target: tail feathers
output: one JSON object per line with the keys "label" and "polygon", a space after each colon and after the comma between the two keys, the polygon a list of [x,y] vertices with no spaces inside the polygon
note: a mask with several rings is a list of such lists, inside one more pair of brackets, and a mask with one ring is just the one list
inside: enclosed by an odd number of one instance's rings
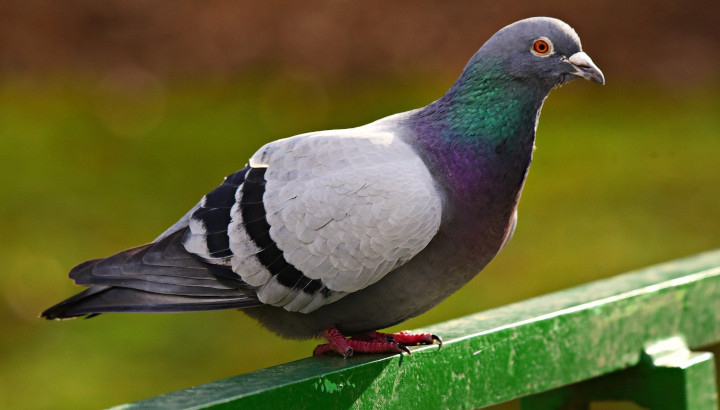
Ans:
{"label": "tail feathers", "polygon": [[84,299],[89,298],[98,293],[109,289],[109,287],[103,286],[98,286],[89,288],[49,308],[41,313],[40,317],[48,319],[58,319],[69,318],[84,315],[82,314],[68,315],[66,312],[74,306],[82,302]]}
{"label": "tail feathers", "polygon": [[254,296],[216,297],[191,297],[175,295],[159,294],[141,291],[134,289],[103,286],[92,286],[84,291],[44,311],[40,316],[49,319],[62,319],[83,316],[94,316],[101,313],[141,313],[145,312],[162,313],[200,311],[228,309],[238,309],[256,306],[260,304]]}
{"label": "tail feathers", "polygon": [[168,236],[157,242],[124,251],[106,258],[88,261],[76,266],[69,274],[76,284],[90,286],[86,290],[46,310],[40,316],[50,319],[58,319],[112,312],[177,312],[243,308],[261,305],[254,291],[227,267],[207,264],[186,251],[182,245],[185,228]]}

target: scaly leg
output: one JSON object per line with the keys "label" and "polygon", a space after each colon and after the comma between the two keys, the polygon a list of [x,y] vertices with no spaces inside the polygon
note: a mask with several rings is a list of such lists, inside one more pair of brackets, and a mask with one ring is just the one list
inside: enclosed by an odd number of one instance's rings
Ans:
{"label": "scaly leg", "polygon": [[428,333],[414,333],[407,331],[392,334],[377,332],[369,332],[354,336],[348,339],[336,327],[328,327],[321,334],[329,343],[318,345],[313,352],[314,355],[320,355],[332,351],[346,358],[351,357],[355,352],[364,353],[400,353],[404,352],[412,354],[406,345],[432,344],[436,341],[442,346],[442,339],[436,335]]}

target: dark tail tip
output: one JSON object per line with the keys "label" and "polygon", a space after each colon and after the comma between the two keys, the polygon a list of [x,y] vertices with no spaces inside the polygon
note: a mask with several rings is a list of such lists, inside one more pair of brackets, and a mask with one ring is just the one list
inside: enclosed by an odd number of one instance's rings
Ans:
{"label": "dark tail tip", "polygon": [[40,318],[43,318],[49,320],[54,320],[67,319],[77,317],[76,315],[68,315],[66,310],[65,301],[51,307],[44,311],[40,314]]}
{"label": "dark tail tip", "polygon": [[[40,314],[40,318],[44,318],[50,320],[68,319],[83,316],[87,316],[88,312],[79,313],[72,311],[79,305],[85,302],[89,297],[107,289],[107,287],[101,286],[91,286],[91,287],[47,309]],[[97,316],[94,314],[89,317]]]}
{"label": "dark tail tip", "polygon": [[49,320],[57,320],[69,318],[70,317],[65,316],[63,310],[64,309],[58,309],[56,305],[44,311],[40,314],[39,318],[43,318]]}

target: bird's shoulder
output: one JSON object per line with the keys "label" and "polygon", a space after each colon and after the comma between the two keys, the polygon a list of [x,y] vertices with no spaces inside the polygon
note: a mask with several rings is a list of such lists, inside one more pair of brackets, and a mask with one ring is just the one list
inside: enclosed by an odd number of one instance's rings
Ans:
{"label": "bird's shoulder", "polygon": [[413,135],[411,129],[407,125],[410,112],[392,115],[359,127],[309,132],[273,141],[264,145],[249,160],[250,166],[256,168],[262,167],[272,169],[308,168],[333,163],[337,166],[352,163],[360,163],[369,159],[377,160],[383,157],[401,159],[405,156],[417,156],[411,146]]}

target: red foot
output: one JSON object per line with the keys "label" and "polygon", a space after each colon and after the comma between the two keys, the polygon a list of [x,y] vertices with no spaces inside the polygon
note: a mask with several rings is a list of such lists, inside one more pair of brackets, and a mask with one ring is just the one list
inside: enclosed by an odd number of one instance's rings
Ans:
{"label": "red foot", "polygon": [[370,332],[354,336],[348,339],[335,327],[329,327],[320,334],[330,343],[318,345],[312,353],[317,356],[332,351],[346,358],[351,357],[355,352],[366,353],[400,353],[404,352],[412,354],[406,345],[411,345],[432,344],[436,341],[442,346],[442,339],[434,334],[426,333],[414,333],[407,331],[392,334],[377,332]]}

